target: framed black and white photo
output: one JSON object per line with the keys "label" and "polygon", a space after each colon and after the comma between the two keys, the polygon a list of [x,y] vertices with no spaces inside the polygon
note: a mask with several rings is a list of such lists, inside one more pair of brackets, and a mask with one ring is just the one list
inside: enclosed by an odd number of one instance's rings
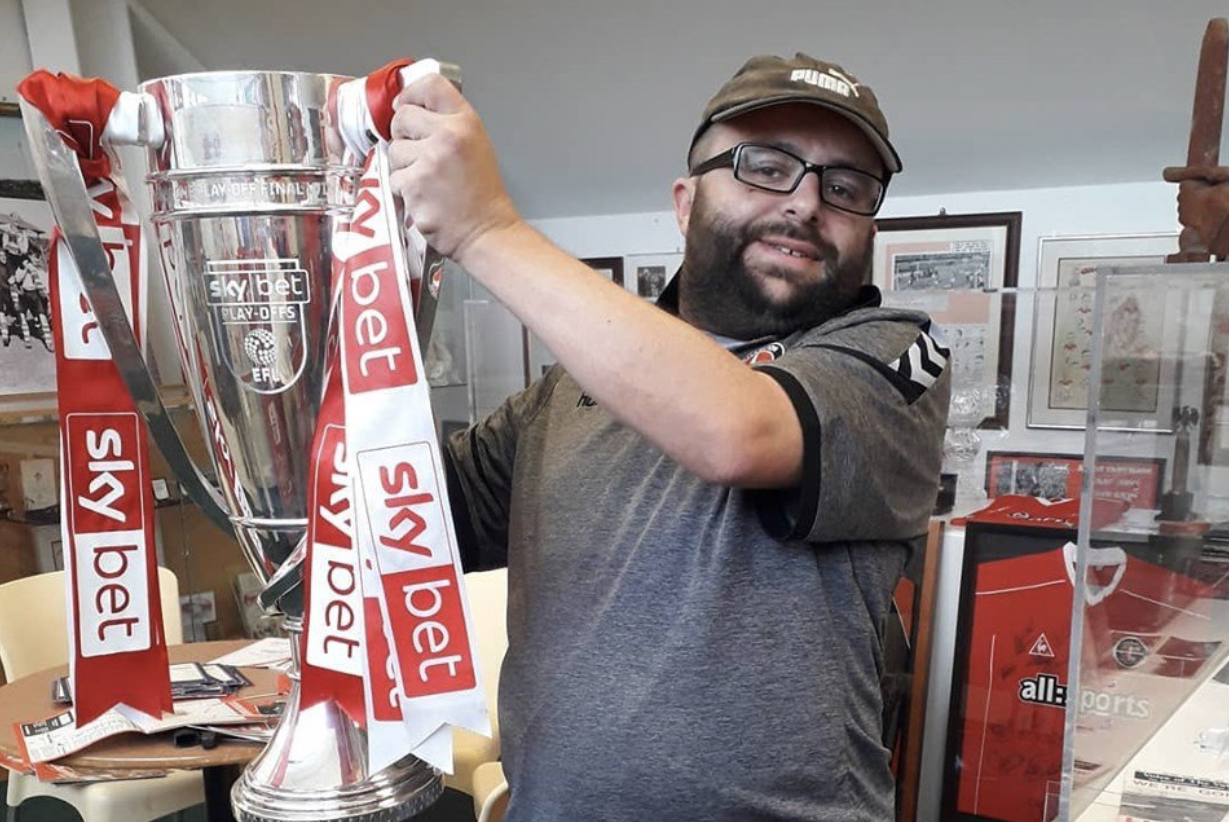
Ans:
{"label": "framed black and white photo", "polygon": [[[1177,233],[1160,234],[1044,237],[1039,240],[1037,306],[1032,344],[1032,360],[1027,427],[1084,429],[1086,425],[1093,346],[1095,280],[1099,269],[1163,263],[1166,255],[1178,250]],[[1158,355],[1175,347],[1165,342],[1180,323],[1166,318],[1165,307],[1146,293],[1132,294],[1115,289],[1105,310],[1107,327],[1105,361],[1113,360],[1115,367],[1104,371],[1099,392],[1101,410],[1113,412],[1118,422],[1113,428],[1161,433],[1172,430],[1174,361]]]}
{"label": "framed black and white photo", "polygon": [[638,296],[655,302],[681,265],[683,258],[683,253],[667,253],[665,254],[645,254],[629,255],[624,258],[624,282],[625,288]]}
{"label": "framed black and white photo", "polygon": [[872,262],[872,281],[885,293],[885,304],[909,305],[927,311],[943,331],[952,354],[953,392],[963,391],[973,396],[980,409],[980,428],[1006,428],[1008,424],[1015,308],[1013,299],[998,292],[1017,286],[1022,212],[990,213],[878,219]]}
{"label": "framed black and white photo", "polygon": [[51,211],[37,182],[26,180],[0,180],[0,407],[15,403],[23,405],[40,398],[52,401],[55,388],[55,360],[48,294],[48,273],[49,239],[53,223]]}

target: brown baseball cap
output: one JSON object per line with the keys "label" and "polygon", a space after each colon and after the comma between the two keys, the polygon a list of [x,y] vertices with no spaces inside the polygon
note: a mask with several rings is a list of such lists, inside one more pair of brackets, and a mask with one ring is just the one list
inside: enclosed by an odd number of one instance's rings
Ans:
{"label": "brown baseball cap", "polygon": [[701,123],[693,137],[691,145],[712,125],[756,109],[792,102],[810,103],[828,108],[844,115],[863,131],[881,156],[887,172],[896,173],[903,169],[900,157],[889,140],[888,125],[873,91],[839,66],[821,61],[800,52],[790,59],[769,55],[753,57],[716,93],[704,110]]}

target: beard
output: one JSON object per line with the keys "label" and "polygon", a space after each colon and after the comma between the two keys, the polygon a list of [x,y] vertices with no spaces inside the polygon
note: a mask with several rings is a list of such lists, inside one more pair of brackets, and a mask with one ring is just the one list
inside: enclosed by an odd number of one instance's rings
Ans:
{"label": "beard", "polygon": [[[768,219],[739,226],[709,215],[698,201],[688,231],[683,267],[679,275],[679,301],[681,317],[697,327],[735,339],[748,340],[766,336],[781,337],[798,330],[815,326],[849,308],[869,273],[874,233],[869,231],[865,243],[844,259],[834,244],[822,238],[814,227]],[[747,269],[745,253],[752,242],[769,235],[796,239],[811,244],[818,252],[822,273],[812,281],[796,282],[786,298],[771,297],[760,279],[795,279],[797,275],[769,268],[756,274]]]}

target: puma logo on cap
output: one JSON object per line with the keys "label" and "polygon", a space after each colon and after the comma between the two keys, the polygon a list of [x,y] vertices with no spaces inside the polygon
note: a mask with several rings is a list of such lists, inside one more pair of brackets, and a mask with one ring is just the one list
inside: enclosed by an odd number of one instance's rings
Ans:
{"label": "puma logo on cap", "polygon": [[791,72],[790,79],[793,82],[801,81],[833,92],[845,97],[853,96],[859,98],[858,83],[832,69],[824,72],[814,69],[796,69]]}

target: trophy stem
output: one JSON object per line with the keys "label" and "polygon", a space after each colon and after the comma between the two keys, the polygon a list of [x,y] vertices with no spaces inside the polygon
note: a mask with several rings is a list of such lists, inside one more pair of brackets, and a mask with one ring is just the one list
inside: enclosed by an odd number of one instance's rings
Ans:
{"label": "trophy stem", "polygon": [[443,794],[443,783],[438,771],[410,755],[376,773],[368,774],[365,767],[366,735],[335,702],[328,701],[303,710],[300,706],[300,641],[303,621],[298,617],[286,617],[285,622],[292,648],[291,689],[280,724],[263,752],[246,769],[231,790],[232,803],[238,822],[316,822],[320,820],[345,820],[349,822],[391,822],[405,819],[424,811]]}

